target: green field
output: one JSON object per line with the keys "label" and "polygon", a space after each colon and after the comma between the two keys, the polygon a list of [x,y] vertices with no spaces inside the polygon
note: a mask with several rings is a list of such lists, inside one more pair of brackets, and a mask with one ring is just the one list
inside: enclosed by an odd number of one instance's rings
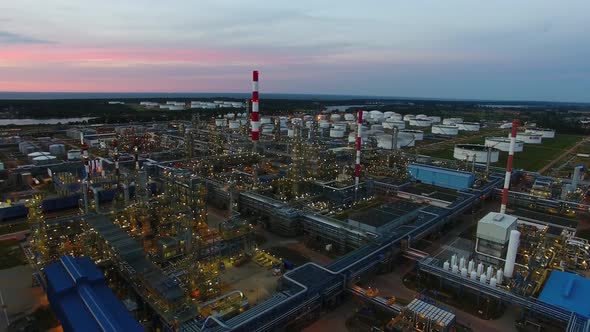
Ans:
{"label": "green field", "polygon": [[[519,168],[531,171],[537,171],[559,156],[574,145],[584,136],[576,135],[557,134],[555,138],[551,139],[545,139],[542,144],[538,145],[530,144],[525,144],[524,151],[515,154],[514,163],[514,168]],[[426,152],[424,154],[437,158],[453,159],[453,147],[448,149],[428,152]],[[508,154],[507,152],[501,152],[499,161],[492,166],[504,167]],[[472,143],[484,144],[484,138],[479,138]]]}

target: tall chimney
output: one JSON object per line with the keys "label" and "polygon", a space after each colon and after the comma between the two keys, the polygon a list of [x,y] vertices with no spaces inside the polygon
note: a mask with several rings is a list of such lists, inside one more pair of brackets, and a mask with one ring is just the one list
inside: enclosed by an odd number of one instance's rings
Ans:
{"label": "tall chimney", "polygon": [[252,94],[252,99],[251,122],[252,128],[251,133],[251,137],[254,147],[254,151],[256,151],[256,145],[259,140],[260,132],[259,109],[259,104],[258,81],[259,73],[256,69],[254,72],[253,70]]}
{"label": "tall chimney", "polygon": [[360,177],[360,159],[361,155],[362,133],[362,116],[363,112],[362,110],[358,110],[357,115],[357,129],[356,152],[355,175],[355,194],[358,190],[359,183]]}
{"label": "tall chimney", "polygon": [[516,138],[518,127],[518,120],[515,118],[512,123],[512,130],[510,140],[509,153],[507,161],[506,172],[503,191],[502,194],[502,200],[500,212],[501,214],[505,214],[508,200],[508,193],[510,184],[512,168],[514,152],[515,148]]}

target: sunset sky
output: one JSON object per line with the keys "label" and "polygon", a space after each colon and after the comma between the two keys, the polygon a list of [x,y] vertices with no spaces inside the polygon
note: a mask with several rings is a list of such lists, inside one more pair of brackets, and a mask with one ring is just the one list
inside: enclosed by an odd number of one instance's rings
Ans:
{"label": "sunset sky", "polygon": [[192,0],[188,1],[122,0],[50,0],[0,1],[0,91],[113,92],[247,92],[250,88],[250,70],[261,70],[261,91],[266,92],[521,100],[590,101],[590,0],[551,1],[541,0],[504,1],[442,0],[402,1],[389,0],[341,1],[330,0],[300,1]]}

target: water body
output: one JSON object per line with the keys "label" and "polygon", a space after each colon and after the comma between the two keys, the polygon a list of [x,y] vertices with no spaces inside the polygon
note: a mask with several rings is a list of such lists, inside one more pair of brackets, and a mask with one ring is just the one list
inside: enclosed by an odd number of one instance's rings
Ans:
{"label": "water body", "polygon": [[87,121],[96,117],[80,117],[78,118],[61,118],[39,119],[0,119],[0,126],[14,125],[18,126],[35,125],[52,125],[60,123],[64,124]]}

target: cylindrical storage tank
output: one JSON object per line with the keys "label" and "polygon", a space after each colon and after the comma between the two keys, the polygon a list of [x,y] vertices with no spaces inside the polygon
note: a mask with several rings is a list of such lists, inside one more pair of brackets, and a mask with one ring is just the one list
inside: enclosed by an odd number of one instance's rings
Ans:
{"label": "cylindrical storage tank", "polygon": [[482,275],[484,268],[484,267],[483,263],[480,262],[477,267],[477,276],[478,276]]}
{"label": "cylindrical storage tank", "polygon": [[459,130],[456,126],[452,125],[432,125],[432,129],[431,127],[432,134],[443,135],[454,136],[458,135],[459,131]]}
{"label": "cylindrical storage tank", "polygon": [[260,131],[264,134],[272,134],[272,133],[274,129],[274,125],[272,124],[265,124],[261,126],[262,130]]}
{"label": "cylindrical storage tank", "polygon": [[460,131],[473,131],[473,132],[481,130],[480,129],[480,124],[475,122],[463,122],[459,123],[456,123],[456,125]]}
{"label": "cylindrical storage tank", "polygon": [[420,141],[424,139],[424,136],[423,131],[417,130],[406,129],[398,131],[401,133],[403,133],[401,132],[411,134],[414,136],[414,140],[416,141]]}
{"label": "cylindrical storage tank", "polygon": [[481,274],[480,277],[480,283],[485,284],[487,280],[486,276],[485,274]]}
{"label": "cylindrical storage tank", "polygon": [[459,260],[459,265],[460,269],[466,268],[465,267],[465,258],[463,257],[462,256]]}
{"label": "cylindrical storage tank", "polygon": [[392,129],[395,127],[397,127],[399,129],[405,129],[405,122],[403,121],[391,120],[391,118],[388,119],[382,123],[383,128],[388,129]]}
{"label": "cylindrical storage tank", "polygon": [[356,119],[354,115],[349,113],[345,113],[347,114],[344,114],[344,119],[347,121],[355,121]]}
{"label": "cylindrical storage tank", "polygon": [[326,120],[321,120],[319,123],[319,128],[325,129],[330,128],[331,124]]}
{"label": "cylindrical storage tank", "polygon": [[493,148],[489,148],[484,145],[470,144],[459,144],[454,146],[454,150],[453,157],[458,160],[469,161],[474,162],[474,158],[476,163],[483,163],[487,162],[488,156],[488,149],[490,149],[489,155],[490,157],[490,162],[493,163],[498,162],[499,158],[499,151]]}
{"label": "cylindrical storage tank", "polygon": [[51,155],[43,155],[45,156],[40,156],[33,158],[33,164],[38,165],[46,165],[55,163],[56,159],[56,157]]}
{"label": "cylindrical storage tank", "polygon": [[403,120],[407,122],[416,118],[416,115],[410,114],[406,114],[403,116]]}
{"label": "cylindrical storage tank", "polygon": [[376,131],[383,131],[384,127],[382,125],[374,124],[372,125],[371,125],[370,129]]}
{"label": "cylindrical storage tank", "polygon": [[49,150],[50,154],[58,156],[62,156],[66,154],[65,144],[53,144],[51,145],[49,145]]}
{"label": "cylindrical storage tank", "polygon": [[457,255],[455,254],[453,254],[451,258],[451,264],[452,266],[457,264]]}
{"label": "cylindrical storage tank", "polygon": [[226,119],[224,118],[219,118],[215,119],[215,125],[218,127],[224,127],[226,124]]}
{"label": "cylindrical storage tank", "polygon": [[330,130],[330,137],[335,138],[343,138],[345,133],[344,130],[341,130],[333,128],[331,129]]}
{"label": "cylindrical storage tank", "polygon": [[493,273],[493,269],[492,266],[488,266],[486,273],[486,276],[488,280],[491,279]]}
{"label": "cylindrical storage tank", "polygon": [[240,120],[240,125],[247,125],[249,121],[247,120],[249,119],[240,119],[239,122]]}
{"label": "cylindrical storage tank", "polygon": [[303,118],[304,121],[313,121],[314,117],[311,115],[304,115]]}
{"label": "cylindrical storage tank", "polygon": [[[509,151],[510,143],[510,138],[500,137],[487,137],[485,140],[485,145],[489,147],[491,147],[504,152],[508,152]],[[524,147],[524,142],[519,140],[516,140],[514,148],[514,152],[522,152]]]}
{"label": "cylindrical storage tank", "polygon": [[461,276],[466,278],[468,273],[466,268],[465,267],[461,269]]}
{"label": "cylindrical storage tank", "polygon": [[456,264],[452,266],[452,273],[458,273],[459,271],[458,264],[457,266]]}
{"label": "cylindrical storage tank", "polygon": [[23,184],[31,185],[33,182],[33,178],[31,173],[29,172],[24,172],[26,173],[21,173],[21,180]]}
{"label": "cylindrical storage tank", "polygon": [[455,125],[463,122],[463,120],[462,118],[458,118],[454,117],[456,118],[447,118],[443,119],[442,124],[445,125]]}
{"label": "cylindrical storage tank", "polygon": [[428,117],[427,115],[423,114],[419,114],[417,115],[416,115],[415,119],[427,119]]}
{"label": "cylindrical storage tank", "polygon": [[476,271],[472,271],[470,274],[470,278],[473,280],[477,280],[477,273]]}
{"label": "cylindrical storage tank", "polygon": [[519,246],[520,238],[520,232],[516,230],[511,230],[510,234],[507,253],[504,268],[504,276],[507,278],[512,278],[517,255]]}
{"label": "cylindrical storage tank", "polygon": [[260,119],[260,123],[263,124],[270,124],[272,123],[272,119],[269,117],[261,117]]}
{"label": "cylindrical storage tank", "polygon": [[474,270],[475,264],[474,266],[474,261],[472,260],[470,260],[468,264],[468,273],[470,273]]}
{"label": "cylindrical storage tank", "polygon": [[341,120],[341,115],[339,114],[332,114],[330,115],[330,119],[332,122],[336,122]]}
{"label": "cylindrical storage tank", "polygon": [[297,125],[302,125],[303,123],[303,122],[302,118],[292,118],[291,121],[292,124]]}
{"label": "cylindrical storage tank", "polygon": [[431,122],[432,123],[437,124],[441,122],[441,117],[439,116],[428,116],[428,118]]}
{"label": "cylindrical storage tank", "polygon": [[544,138],[554,138],[555,136],[555,130],[553,129],[539,128],[527,128],[525,131],[525,133],[530,134],[541,135],[543,139]]}
{"label": "cylindrical storage tank", "polygon": [[497,279],[494,277],[493,276],[490,280],[490,284],[489,282],[490,287],[496,287]]}
{"label": "cylindrical storage tank", "polygon": [[[402,133],[398,133],[397,140],[397,145],[396,143],[398,149],[406,147],[411,147],[415,146],[415,140],[413,134]],[[393,139],[392,135],[388,134],[385,134],[377,136],[377,143],[378,143],[377,147],[388,150],[392,149],[393,143]]]}
{"label": "cylindrical storage tank", "polygon": [[295,129],[293,128],[288,128],[287,132],[287,136],[290,137],[295,137]]}
{"label": "cylindrical storage tank", "polygon": [[[279,116],[279,122],[281,125],[282,126],[286,126],[288,121],[288,117],[281,116],[280,118]],[[313,120],[313,118],[313,117],[309,120],[309,121]]]}
{"label": "cylindrical storage tank", "polygon": [[305,121],[305,127],[307,128],[311,128],[313,127],[313,123],[315,122],[311,121]]}
{"label": "cylindrical storage tank", "polygon": [[395,113],[391,111],[387,111],[383,113],[383,114],[384,119],[390,118],[394,113],[395,115]]}
{"label": "cylindrical storage tank", "polygon": [[228,119],[234,119],[235,117],[235,113],[228,113],[224,116]]}
{"label": "cylindrical storage tank", "polygon": [[339,123],[335,123],[331,126],[335,129],[344,131],[347,130],[348,126],[348,123],[344,122],[337,122]]}
{"label": "cylindrical storage tank", "polygon": [[70,160],[77,160],[81,158],[81,151],[79,150],[69,150],[67,154],[67,159]]}
{"label": "cylindrical storage tank", "polygon": [[393,113],[388,119],[391,119],[393,121],[404,121],[404,119],[403,115],[397,113]]}
{"label": "cylindrical storage tank", "polygon": [[432,123],[431,122],[429,119],[421,119],[415,118],[417,119],[413,119],[409,120],[409,124],[410,126],[419,127],[430,127]]}
{"label": "cylindrical storage tank", "polygon": [[496,279],[498,284],[501,285],[503,280],[503,271],[502,269],[498,269],[496,272]]}
{"label": "cylindrical storage tank", "polygon": [[34,158],[47,155],[51,155],[50,154],[49,152],[32,152],[28,154],[27,153],[27,158],[32,161]]}
{"label": "cylindrical storage tank", "polygon": [[[524,143],[529,144],[541,144],[542,142],[542,135],[535,134],[531,134],[523,133],[519,132],[518,134],[517,132],[517,140],[523,141]],[[507,136],[510,137],[510,134]]]}
{"label": "cylindrical storage tank", "polygon": [[447,261],[446,260],[443,264],[443,269],[447,271],[448,271],[450,267],[450,263]]}
{"label": "cylindrical storage tank", "polygon": [[238,120],[234,121],[229,121],[229,128],[232,129],[239,129],[240,127],[240,121],[236,121]]}

